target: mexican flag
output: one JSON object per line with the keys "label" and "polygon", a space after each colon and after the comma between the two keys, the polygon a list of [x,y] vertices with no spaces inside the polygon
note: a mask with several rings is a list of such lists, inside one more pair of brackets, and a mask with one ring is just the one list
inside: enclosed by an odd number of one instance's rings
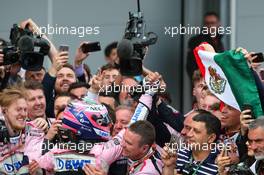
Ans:
{"label": "mexican flag", "polygon": [[199,68],[201,72],[205,79],[205,81],[208,86],[209,90],[223,102],[236,109],[240,111],[243,110],[243,106],[246,104],[250,104],[252,107],[253,113],[256,118],[264,114],[263,112],[255,80],[251,70],[248,65],[243,53],[239,52],[236,53],[235,50],[226,51],[222,53],[218,53],[210,52],[206,51],[202,44],[194,49],[194,54]]}

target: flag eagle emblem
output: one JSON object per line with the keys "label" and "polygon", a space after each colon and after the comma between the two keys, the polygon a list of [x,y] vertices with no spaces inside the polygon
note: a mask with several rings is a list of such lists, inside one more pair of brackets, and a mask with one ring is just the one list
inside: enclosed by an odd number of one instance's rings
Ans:
{"label": "flag eagle emblem", "polygon": [[221,77],[213,67],[209,66],[208,69],[210,75],[209,82],[210,87],[214,92],[218,94],[222,94],[225,91],[226,81],[225,79]]}

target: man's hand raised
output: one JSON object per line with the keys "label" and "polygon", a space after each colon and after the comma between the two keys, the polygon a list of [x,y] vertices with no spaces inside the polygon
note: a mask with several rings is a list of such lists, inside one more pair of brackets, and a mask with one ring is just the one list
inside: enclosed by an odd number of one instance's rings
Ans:
{"label": "man's hand raised", "polygon": [[83,44],[87,43],[86,44],[89,42],[82,42],[78,48],[77,48],[74,60],[74,66],[76,67],[80,66],[85,59],[89,56],[89,53],[84,53],[81,48]]}

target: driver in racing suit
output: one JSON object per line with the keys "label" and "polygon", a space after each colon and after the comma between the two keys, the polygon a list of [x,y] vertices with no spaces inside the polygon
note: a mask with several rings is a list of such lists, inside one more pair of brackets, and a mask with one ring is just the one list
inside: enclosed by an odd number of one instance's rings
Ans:
{"label": "driver in racing suit", "polygon": [[[162,164],[158,150],[159,151],[160,147],[159,147],[153,143],[146,154],[141,158],[137,160],[133,160],[132,158],[128,157],[128,175],[145,175],[149,174],[156,175],[161,175],[162,169]],[[96,145],[92,148],[101,154],[96,157],[99,159],[98,163],[102,162],[101,168],[102,166],[101,172],[106,172],[105,167],[107,167],[122,156],[124,147],[123,145],[124,139],[125,134],[129,128],[125,128],[119,132],[116,136],[109,141],[100,145]],[[140,97],[138,105],[132,117],[129,126],[133,125],[136,122],[142,120],[146,120],[147,117],[152,105],[152,97],[154,92],[150,90]],[[84,169],[87,175],[92,175],[97,173],[100,168],[94,168],[98,170],[93,171],[94,167],[88,165],[84,167]],[[153,77],[152,81],[155,84],[158,75]]]}
{"label": "driver in racing suit", "polygon": [[[93,164],[98,167],[101,167],[106,172],[110,164],[122,156],[122,148],[120,144],[122,140],[125,130],[123,130],[115,137],[109,141],[101,144],[100,145],[96,145],[91,149],[90,154],[94,155],[95,159],[89,158],[89,163]],[[153,147],[149,148],[147,153],[142,160],[136,161],[129,160],[129,164],[130,170],[129,174],[138,174],[138,170],[142,173],[149,174],[147,173],[156,174],[160,174],[162,165],[159,155],[155,149],[154,143]],[[70,150],[62,150],[54,148],[39,159],[37,161],[40,167],[49,170],[55,170],[56,174],[61,174],[65,173],[69,174],[70,170],[66,168],[67,161],[58,161],[57,156],[58,153],[66,152]],[[152,96],[148,94],[141,95],[140,101],[131,120],[131,124],[139,120],[144,120],[147,116],[152,103]],[[74,168],[73,165],[78,161],[76,160],[68,161],[68,168]],[[83,166],[83,164],[79,166],[79,168]],[[79,162],[81,161],[79,158]]]}

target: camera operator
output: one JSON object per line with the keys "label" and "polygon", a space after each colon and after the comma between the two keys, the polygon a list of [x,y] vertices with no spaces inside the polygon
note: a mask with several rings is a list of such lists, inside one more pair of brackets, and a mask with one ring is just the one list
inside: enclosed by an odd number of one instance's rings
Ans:
{"label": "camera operator", "polygon": [[[120,92],[119,93],[119,103],[124,105],[128,105],[134,107],[136,106],[139,98],[142,93],[144,93],[144,89],[140,89],[144,73],[149,74],[146,76],[152,76],[158,73],[148,71],[144,71],[142,64],[142,60],[146,55],[146,47],[143,48],[144,44],[138,44],[140,42],[144,43],[147,41],[142,41],[138,38],[133,38],[132,41],[125,39],[119,42],[117,49],[118,56],[120,59],[120,72],[122,76]],[[165,143],[169,142],[171,134],[167,126],[164,122],[168,124],[173,129],[180,132],[183,126],[183,121],[181,117],[178,117],[179,113],[170,106],[161,101],[156,95],[153,95],[153,100],[152,107],[150,112],[148,121],[150,121],[155,127],[156,133],[158,133],[156,137],[156,141],[159,146],[164,147]],[[160,85],[158,89],[162,91],[166,90],[165,89],[165,84],[160,75],[158,74],[159,78]],[[137,44],[133,44],[135,41]]]}
{"label": "camera operator", "polygon": [[103,82],[102,82],[104,87],[106,86],[110,86],[112,84],[118,80],[116,79],[120,77],[120,73],[117,67],[111,64],[106,64],[101,67],[101,70],[100,70],[103,77],[101,78],[103,78]]}
{"label": "camera operator", "polygon": [[[69,85],[77,81],[74,68],[69,64],[68,63],[69,56],[68,51],[64,51],[58,52],[57,50],[50,40],[44,35],[41,37],[48,41],[49,45],[50,43],[50,48],[48,54],[51,60],[52,64],[51,68],[48,71],[44,76],[42,83],[44,88],[44,95],[45,93],[47,107],[46,108],[46,115],[51,118],[54,118],[54,99],[57,93],[65,92],[68,91]],[[33,20],[29,19],[20,23],[21,28],[26,28],[35,34],[41,34],[40,30],[36,23],[33,22]],[[78,50],[76,54],[77,60],[82,60],[84,59],[89,55],[85,54],[87,55],[80,54],[80,48],[78,48]],[[83,70],[81,74],[84,74]]]}
{"label": "camera operator", "polygon": [[108,63],[113,65],[119,62],[118,60],[117,51],[117,46],[118,42],[113,42],[109,44],[108,44],[105,49],[104,51],[105,59],[107,62]]}
{"label": "camera operator", "polygon": [[22,82],[22,78],[18,75],[18,71],[19,72],[21,67],[19,63],[17,62],[16,62],[11,65],[3,65],[4,63],[4,57],[3,49],[9,44],[4,39],[0,39],[0,56],[1,74],[1,79],[0,77],[1,85],[1,89],[3,89],[10,85],[12,85],[16,83],[20,83]]}
{"label": "camera operator", "polygon": [[40,83],[43,81],[44,76],[46,72],[45,68],[43,67],[42,66],[41,70],[38,71],[34,71],[26,70],[25,75],[25,81],[36,81]]}
{"label": "camera operator", "polygon": [[[43,71],[42,67],[44,56],[48,54],[51,59],[56,55],[56,50],[54,46],[48,39],[45,35],[41,35],[40,31],[37,25],[30,19],[22,21],[19,26],[16,24],[13,25],[10,32],[10,43],[2,41],[1,45],[2,47],[2,52],[4,55],[4,60],[2,60],[4,65],[8,65],[9,69],[8,68],[5,75],[9,77],[6,85],[2,86],[4,89],[7,85],[11,85],[15,83],[19,83],[23,80],[18,74],[21,68],[21,67],[26,70],[26,79],[33,78],[34,80],[41,81],[43,78]],[[41,71],[38,74],[37,71]]]}
{"label": "camera operator", "polygon": [[29,30],[33,32],[33,34],[41,35],[41,37],[48,41],[50,45],[49,54],[48,52],[49,57],[51,60],[52,62],[55,57],[57,53],[57,50],[53,43],[52,43],[46,35],[41,33],[40,29],[36,23],[31,19],[30,18],[26,20],[21,22],[20,25],[21,28],[24,29],[27,27],[29,28]]}

